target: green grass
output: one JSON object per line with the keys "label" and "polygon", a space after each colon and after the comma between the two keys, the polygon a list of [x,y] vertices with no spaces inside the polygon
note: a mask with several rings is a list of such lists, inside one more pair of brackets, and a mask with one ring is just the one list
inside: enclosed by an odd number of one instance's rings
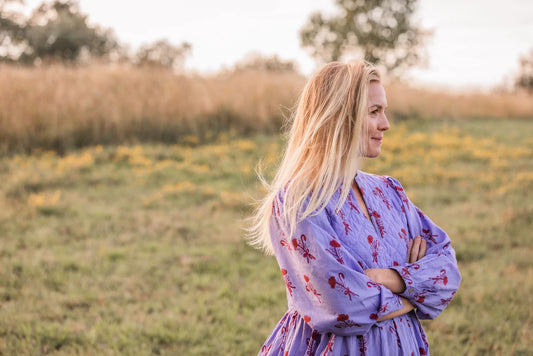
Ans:
{"label": "green grass", "polygon": [[[0,159],[0,306],[0,355],[254,355],[286,309],[285,288],[274,257],[267,257],[243,243],[242,219],[250,213],[249,203],[262,192],[254,175],[254,167],[261,156],[271,163],[278,157],[283,144],[277,136],[256,136],[252,140],[222,139],[218,143],[193,147],[156,145],[132,147],[94,147],[63,157],[48,153]],[[481,120],[462,122],[407,122],[391,129],[391,145],[386,141],[382,158],[366,163],[366,171],[395,175],[402,182],[412,200],[449,233],[456,251],[463,279],[460,290],[446,311],[434,321],[424,322],[433,355],[533,355],[533,265],[532,254],[533,204],[530,200],[533,189],[533,120]],[[410,143],[416,132],[442,141],[428,142],[426,149]],[[468,146],[446,141],[446,134],[470,142]]]}

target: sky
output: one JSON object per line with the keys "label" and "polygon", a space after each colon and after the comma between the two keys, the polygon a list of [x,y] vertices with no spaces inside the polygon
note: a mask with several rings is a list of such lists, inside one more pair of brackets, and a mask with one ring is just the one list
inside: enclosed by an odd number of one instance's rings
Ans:
{"label": "sky", "polygon": [[[89,23],[113,29],[121,42],[131,45],[134,49],[142,44],[165,38],[176,44],[186,41],[193,45],[192,55],[186,59],[186,69],[207,73],[230,67],[250,53],[257,52],[267,55],[278,55],[283,59],[295,61],[303,74],[311,74],[316,68],[314,60],[300,45],[298,33],[312,12],[335,13],[335,0],[185,0],[117,1],[101,0],[79,0],[80,8],[89,18]],[[427,45],[429,63],[426,68],[415,68],[408,73],[409,78],[420,84],[452,88],[487,88],[499,85],[518,71],[519,57],[528,53],[533,47],[533,0],[432,0],[420,0],[414,20],[423,28],[432,30],[433,34]],[[26,0],[27,5],[34,7],[39,4],[40,0]]]}

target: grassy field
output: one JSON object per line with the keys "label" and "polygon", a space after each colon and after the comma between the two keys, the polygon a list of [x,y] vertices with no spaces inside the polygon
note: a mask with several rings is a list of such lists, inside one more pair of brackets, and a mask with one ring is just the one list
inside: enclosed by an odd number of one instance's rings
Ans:
{"label": "grassy field", "polygon": [[[276,136],[254,136],[251,140],[220,136],[217,142],[207,145],[192,145],[93,146],[62,156],[49,152],[0,158],[0,355],[254,355],[286,309],[285,288],[276,261],[247,246],[242,239],[242,220],[249,213],[251,198],[262,194],[253,170],[260,156],[270,168],[277,161],[283,142]],[[449,233],[455,247],[463,278],[462,286],[448,309],[434,321],[424,322],[433,355],[533,355],[533,200],[533,120],[472,120],[451,122],[439,121],[410,122],[394,125],[385,139],[382,157],[366,163],[365,171],[391,175],[401,180],[411,199]]]}
{"label": "grassy field", "polygon": [[[38,149],[52,150],[63,153],[94,145],[145,143],[183,144],[192,140],[204,143],[214,142],[220,133],[230,131],[240,135],[276,133],[284,118],[288,115],[306,81],[301,74],[288,71],[230,70],[210,75],[187,73],[178,75],[166,70],[118,65],[110,66],[98,65],[71,67],[56,65],[37,67],[25,67],[0,64],[0,154],[31,153]],[[431,120],[444,118],[453,119],[492,118],[533,118],[533,94],[517,93],[448,92],[433,88],[412,88],[406,83],[385,83],[389,99],[389,116],[399,119]]]}

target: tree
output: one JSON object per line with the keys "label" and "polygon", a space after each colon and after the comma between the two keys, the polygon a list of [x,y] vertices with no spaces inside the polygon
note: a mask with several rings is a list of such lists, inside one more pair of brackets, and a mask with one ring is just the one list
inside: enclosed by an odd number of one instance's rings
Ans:
{"label": "tree", "polygon": [[119,46],[111,30],[106,30],[88,24],[87,16],[81,13],[77,0],[55,0],[51,2],[44,2],[34,10],[29,18],[25,16],[20,12],[12,11],[7,11],[8,5],[16,3],[24,5],[24,0],[0,0],[0,60],[7,61],[17,61],[29,64],[33,64],[36,60],[45,60],[50,58],[59,59],[66,62],[76,62],[82,53],[98,57],[108,54]]}
{"label": "tree", "polygon": [[105,31],[97,26],[90,26],[87,22],[87,16],[81,13],[77,1],[72,0],[62,1],[57,0],[53,2],[41,4],[31,15],[26,32],[27,49],[22,56],[22,61],[32,61],[36,59],[57,58],[67,62],[75,62],[83,51],[92,56],[100,57],[108,53],[119,45],[110,29]]}
{"label": "tree", "polygon": [[0,60],[9,61],[13,61],[13,56],[12,51],[17,48],[20,44],[24,42],[25,36],[25,26],[23,16],[16,11],[10,9],[10,6],[18,4],[23,5],[24,4],[23,0],[0,0],[0,47],[2,50],[0,53]]}
{"label": "tree", "polygon": [[533,94],[533,50],[532,48],[528,54],[520,57],[520,66],[518,74],[515,80],[515,86],[520,89],[523,89]]}
{"label": "tree", "polygon": [[288,71],[293,72],[297,72],[297,65],[293,61],[289,60],[282,60],[279,56],[275,55],[269,56],[265,56],[259,53],[250,53],[243,59],[235,64],[234,69],[237,71],[251,69],[274,72],[284,72]]}
{"label": "tree", "polygon": [[395,76],[401,75],[407,68],[419,63],[425,59],[424,46],[425,38],[430,33],[419,28],[412,23],[412,16],[415,10],[417,0],[335,0],[340,13],[327,18],[318,12],[311,15],[307,24],[301,29],[300,34],[302,46],[310,50],[313,57],[322,62],[336,61],[346,54],[355,54],[375,64],[385,67],[389,73]]}
{"label": "tree", "polygon": [[137,64],[141,65],[156,66],[171,69],[183,69],[186,56],[192,51],[192,45],[185,41],[178,46],[171,44],[167,39],[162,39],[150,44],[146,44],[140,47],[135,56],[134,60]]}

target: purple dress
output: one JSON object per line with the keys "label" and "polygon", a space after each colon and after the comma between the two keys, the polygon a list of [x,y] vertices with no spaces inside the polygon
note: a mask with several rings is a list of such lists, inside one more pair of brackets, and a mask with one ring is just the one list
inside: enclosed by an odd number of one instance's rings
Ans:
{"label": "purple dress", "polygon": [[[414,205],[409,200],[399,182],[391,177],[373,175],[359,171],[355,179],[359,187],[371,217],[371,221],[365,218],[351,188],[345,204],[336,212],[334,207],[340,196],[340,188],[320,213],[309,217],[299,223],[292,237],[280,217],[280,204],[284,196],[280,193],[274,203],[270,227],[271,237],[276,257],[286,286],[288,309],[260,350],[259,355],[351,355],[429,355],[427,339],[418,319],[433,319],[448,305],[458,288],[461,279],[449,237]],[[392,268],[398,272],[406,284],[406,290],[401,295],[410,301],[417,309],[393,319],[377,322],[380,317],[402,308],[402,303],[398,295],[382,285],[375,283],[365,275],[364,270],[369,268]],[[406,263],[409,239],[421,235],[427,242],[427,255],[415,263]]]}

